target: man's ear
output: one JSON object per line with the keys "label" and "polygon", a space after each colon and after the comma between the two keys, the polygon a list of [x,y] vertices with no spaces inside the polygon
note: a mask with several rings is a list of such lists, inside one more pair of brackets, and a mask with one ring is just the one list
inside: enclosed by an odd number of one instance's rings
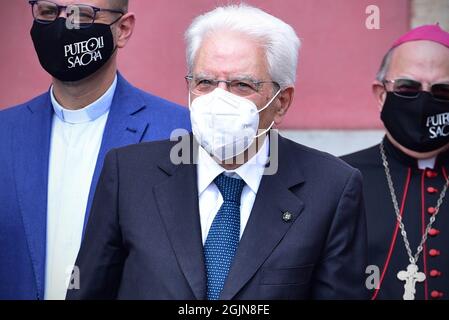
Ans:
{"label": "man's ear", "polygon": [[134,30],[136,20],[135,15],[134,13],[127,13],[118,21],[116,27],[117,31],[116,36],[117,34],[116,44],[118,48],[124,48],[128,42],[132,35]]}
{"label": "man's ear", "polygon": [[385,102],[387,92],[386,91],[384,85],[380,82],[376,80],[376,81],[373,82],[372,87],[372,91],[378,106],[380,112],[381,111]]}
{"label": "man's ear", "polygon": [[282,121],[288,110],[293,101],[294,95],[294,89],[293,87],[289,87],[280,92],[280,93],[277,99],[278,99],[279,103],[276,104],[276,110],[274,119],[275,125],[279,125]]}

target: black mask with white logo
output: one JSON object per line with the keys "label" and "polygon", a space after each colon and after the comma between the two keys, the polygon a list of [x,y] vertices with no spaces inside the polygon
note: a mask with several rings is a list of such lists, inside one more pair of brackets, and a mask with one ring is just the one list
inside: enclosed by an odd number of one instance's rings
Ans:
{"label": "black mask with white logo", "polygon": [[71,29],[66,28],[66,18],[59,18],[50,24],[45,24],[34,22],[31,32],[31,36],[40,62],[43,68],[56,79],[66,82],[72,82],[81,80],[91,75],[105,65],[114,52],[114,42],[112,32],[110,26],[106,24],[94,23],[89,28]]}
{"label": "black mask with white logo", "polygon": [[417,152],[427,152],[436,150],[444,146],[449,143],[449,102],[440,101],[435,99],[429,92],[421,92],[417,98],[410,98],[400,97],[389,91],[381,113],[381,118],[386,128],[395,140],[404,147]]}

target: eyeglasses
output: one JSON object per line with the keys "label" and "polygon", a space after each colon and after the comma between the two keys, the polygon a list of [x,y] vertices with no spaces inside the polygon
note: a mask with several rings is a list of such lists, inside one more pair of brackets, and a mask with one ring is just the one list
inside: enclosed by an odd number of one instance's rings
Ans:
{"label": "eyeglasses", "polygon": [[[409,98],[416,98],[423,92],[424,87],[422,83],[418,81],[410,79],[396,79],[394,80],[387,80],[383,81],[383,85],[387,91],[386,84],[393,84],[392,91],[395,95],[400,97]],[[430,85],[430,92],[433,97],[437,100],[445,102],[449,102],[449,83],[436,83]]]}
{"label": "eyeglasses", "polygon": [[189,76],[184,77],[188,82],[190,91],[196,95],[202,95],[210,93],[218,87],[219,83],[225,83],[229,91],[234,94],[242,97],[249,96],[260,91],[261,88],[264,83],[270,83],[280,87],[276,82],[270,81],[258,81],[250,79],[219,80],[199,77]]}
{"label": "eyeglasses", "polygon": [[51,24],[59,17],[61,10],[65,10],[69,22],[82,28],[88,28],[95,22],[97,15],[100,11],[118,14],[121,16],[108,25],[116,23],[125,13],[120,10],[104,9],[82,4],[74,4],[63,6],[57,4],[50,1],[34,0],[28,2],[32,7],[32,13],[35,21],[42,24]]}

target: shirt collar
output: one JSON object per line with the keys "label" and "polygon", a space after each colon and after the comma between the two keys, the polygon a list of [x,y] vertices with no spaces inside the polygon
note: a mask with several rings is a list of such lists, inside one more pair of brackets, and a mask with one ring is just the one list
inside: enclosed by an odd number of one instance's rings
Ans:
{"label": "shirt collar", "polygon": [[429,169],[434,169],[436,161],[436,157],[432,157],[434,158],[424,159],[418,159],[418,167],[420,170],[424,170],[428,168]]}
{"label": "shirt collar", "polygon": [[419,169],[423,170],[423,168],[427,167],[431,169],[434,169],[442,165],[447,165],[449,162],[449,151],[445,151],[441,153],[435,158],[431,159],[427,159],[423,161],[418,161],[417,159],[410,156],[401,151],[399,148],[395,147],[391,141],[390,141],[386,135],[383,140],[385,148],[387,155],[392,157],[394,161],[399,162],[400,164],[408,166],[412,168]]}
{"label": "shirt collar", "polygon": [[243,179],[246,185],[255,193],[257,193],[259,186],[269,158],[269,139],[267,135],[263,143],[263,144],[254,157],[253,157],[246,163],[234,170],[226,170],[221,166],[199,145],[198,164],[197,168],[198,172],[198,190],[200,196],[214,180],[218,176],[223,173],[226,175]]}
{"label": "shirt collar", "polygon": [[50,93],[53,109],[58,118],[64,122],[74,124],[84,123],[96,120],[98,118],[108,112],[111,106],[117,84],[117,74],[112,84],[104,94],[98,99],[84,108],[77,110],[69,110],[64,108],[55,98],[52,85]]}

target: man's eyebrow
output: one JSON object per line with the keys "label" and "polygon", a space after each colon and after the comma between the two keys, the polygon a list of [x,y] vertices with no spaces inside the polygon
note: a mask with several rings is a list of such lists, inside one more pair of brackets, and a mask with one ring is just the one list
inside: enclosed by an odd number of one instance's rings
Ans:
{"label": "man's eyebrow", "polygon": [[[412,76],[404,74],[401,74],[394,78],[394,80],[410,80],[419,82],[423,83],[425,83],[420,80],[417,79],[417,77]],[[444,78],[441,80],[439,80],[431,83],[432,85],[435,84],[448,84],[449,82],[449,78]]]}
{"label": "man's eyebrow", "polygon": [[211,79],[214,77],[209,74],[205,73],[196,73],[198,74],[193,74],[194,77],[199,78],[206,78]]}
{"label": "man's eyebrow", "polygon": [[433,83],[434,84],[449,84],[449,78],[445,78],[442,80],[440,80]]}
{"label": "man's eyebrow", "polygon": [[255,78],[249,75],[239,75],[237,76],[232,78],[232,80],[249,80],[255,82],[256,82]]}
{"label": "man's eyebrow", "polygon": [[400,74],[395,77],[393,77],[393,80],[403,79],[406,80],[411,80],[420,82],[419,81],[418,79],[417,81],[417,77],[412,76],[408,74],[401,74],[403,73]]}
{"label": "man's eyebrow", "polygon": [[[250,75],[246,74],[241,74],[229,78],[226,80],[249,80],[255,82],[256,82],[255,78]],[[204,73],[200,73],[192,75],[196,78],[217,79],[216,77],[211,75],[212,74]]]}

